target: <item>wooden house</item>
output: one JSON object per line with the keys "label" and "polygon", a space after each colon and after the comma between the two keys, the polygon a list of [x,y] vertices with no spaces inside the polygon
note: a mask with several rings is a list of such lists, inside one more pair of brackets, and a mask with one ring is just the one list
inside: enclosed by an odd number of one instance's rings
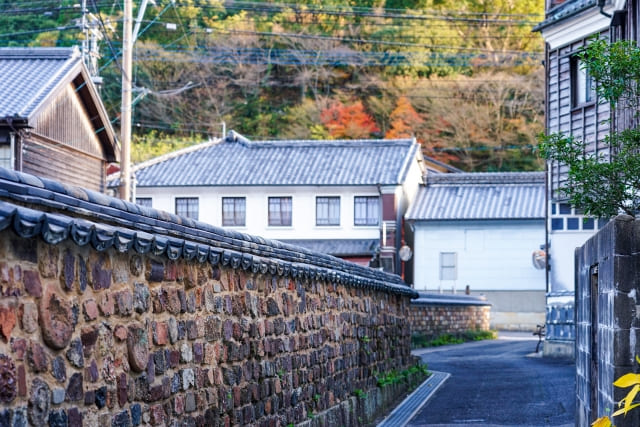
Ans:
{"label": "wooden house", "polygon": [[103,192],[106,187],[106,166],[118,159],[118,148],[114,132],[98,92],[89,75],[77,48],[0,48],[0,166],[52,179],[68,184]]}
{"label": "wooden house", "polygon": [[[585,142],[589,151],[607,156],[611,154],[604,141],[613,126],[619,130],[629,126],[628,115],[618,111],[611,111],[609,104],[598,99],[593,80],[583,67],[577,53],[593,36],[614,41],[623,39],[638,40],[637,17],[639,13],[639,0],[547,0],[545,20],[535,28],[541,33],[546,43],[546,96],[545,111],[547,133],[563,133]],[[548,290],[561,292],[574,290],[574,249],[581,245],[607,221],[584,217],[581,211],[570,205],[558,191],[566,179],[566,166],[551,161],[548,166],[548,198],[547,225],[549,240],[549,265]]]}

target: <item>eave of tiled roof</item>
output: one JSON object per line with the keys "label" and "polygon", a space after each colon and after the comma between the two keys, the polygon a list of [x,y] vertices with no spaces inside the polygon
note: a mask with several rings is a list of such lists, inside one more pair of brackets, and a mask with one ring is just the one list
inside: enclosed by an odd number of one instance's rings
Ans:
{"label": "eave of tiled roof", "polygon": [[576,15],[590,8],[597,6],[597,0],[568,0],[548,11],[547,12],[544,20],[533,28],[533,31],[540,31],[547,27],[555,24]]}
{"label": "eave of tiled roof", "polygon": [[360,266],[329,255],[313,252],[300,247],[224,229],[165,212],[143,207],[88,190],[61,184],[54,181],[0,168],[0,230],[11,228],[23,238],[39,237],[52,244],[68,240],[80,246],[89,245],[101,252],[113,248],[119,252],[150,253],[170,259],[180,258],[228,266],[232,268],[296,278],[330,280],[338,284],[362,288],[368,288],[415,298],[418,294],[403,282],[399,276]]}
{"label": "eave of tiled roof", "polygon": [[316,252],[324,253],[339,257],[348,256],[371,256],[375,253],[376,249],[379,245],[379,239],[296,239],[294,240],[288,239],[281,242],[303,247]]}

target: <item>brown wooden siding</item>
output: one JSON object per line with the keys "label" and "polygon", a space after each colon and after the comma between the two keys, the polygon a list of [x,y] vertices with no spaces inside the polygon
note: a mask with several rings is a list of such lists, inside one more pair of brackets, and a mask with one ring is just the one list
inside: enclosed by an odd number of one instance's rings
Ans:
{"label": "brown wooden siding", "polygon": [[[567,135],[572,135],[576,138],[587,143],[588,152],[604,153],[608,154],[608,150],[603,143],[605,137],[609,132],[610,109],[608,104],[599,104],[595,102],[577,107],[573,107],[571,59],[578,49],[586,43],[586,38],[554,50],[550,50],[548,54],[547,75],[548,92],[547,101],[547,133],[561,133]],[[566,182],[567,172],[566,166],[553,162],[550,166],[551,175],[550,180],[551,200],[558,200],[563,198],[558,193],[558,189]],[[605,32],[601,35],[607,37],[609,32]]]}
{"label": "brown wooden siding", "polygon": [[105,164],[101,159],[74,149],[63,144],[58,144],[32,133],[28,139],[22,141],[22,171],[39,176],[56,180],[63,183],[102,192],[105,188]]}
{"label": "brown wooden siding", "polygon": [[55,99],[52,103],[48,106],[37,116],[32,124],[36,133],[85,153],[104,159],[106,158],[104,151],[92,125],[87,111],[80,98],[70,83]]}

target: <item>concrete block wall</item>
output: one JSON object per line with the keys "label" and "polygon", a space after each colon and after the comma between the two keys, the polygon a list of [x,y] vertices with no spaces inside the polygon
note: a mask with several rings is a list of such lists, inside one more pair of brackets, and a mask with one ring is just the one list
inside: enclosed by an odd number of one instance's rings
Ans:
{"label": "concrete block wall", "polygon": [[[0,425],[15,426],[139,426],[227,426],[231,425],[282,426],[315,420],[313,426],[330,419],[345,427],[369,423],[382,403],[374,372],[400,371],[418,363],[410,353],[410,328],[407,318],[411,298],[418,295],[394,276],[278,243],[216,229],[160,212],[142,211],[136,206],[78,189],[69,190],[34,177],[0,171]],[[373,400],[362,403],[362,394],[373,396]]]}
{"label": "concrete block wall", "polygon": [[[613,381],[623,375],[630,372],[640,373],[640,367],[635,361],[635,356],[640,354],[640,311],[640,283],[638,279],[640,254],[640,222],[629,216],[620,215],[614,219],[576,251],[576,389],[577,403],[576,425],[589,425],[599,417],[610,414],[617,409],[617,404],[629,390],[613,387]],[[625,416],[615,417],[614,424],[618,426],[640,426],[640,415],[635,409]]]}

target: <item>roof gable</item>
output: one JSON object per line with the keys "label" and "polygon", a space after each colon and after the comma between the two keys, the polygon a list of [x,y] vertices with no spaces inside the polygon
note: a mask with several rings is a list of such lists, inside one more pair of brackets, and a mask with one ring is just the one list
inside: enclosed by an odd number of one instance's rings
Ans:
{"label": "roof gable", "polygon": [[77,48],[0,48],[0,119],[22,119],[28,125],[46,106],[60,92],[68,85],[72,85],[82,101],[98,137],[105,151],[106,158],[111,161],[117,159],[117,147],[115,135],[103,104],[83,64]]}
{"label": "roof gable", "polygon": [[206,143],[141,165],[135,168],[137,186],[142,187],[179,186],[248,186],[271,185],[397,185],[402,183],[412,163],[419,152],[419,146],[414,139],[374,140],[311,140],[250,141],[231,131],[229,136],[223,140]]}
{"label": "roof gable", "polygon": [[475,220],[498,219],[544,219],[545,200],[544,193],[544,172],[516,172],[514,173],[471,173],[437,174],[429,175],[427,185],[420,188],[418,195],[405,216],[407,220]]}

